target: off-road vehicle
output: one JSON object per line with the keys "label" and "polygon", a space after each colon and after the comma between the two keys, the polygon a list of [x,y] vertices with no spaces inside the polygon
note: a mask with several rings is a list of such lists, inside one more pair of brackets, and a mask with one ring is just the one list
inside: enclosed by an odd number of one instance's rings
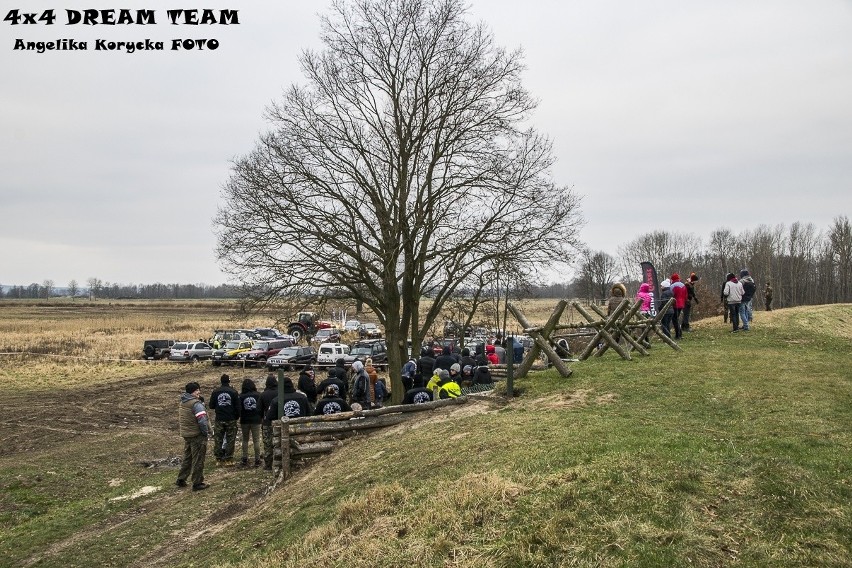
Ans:
{"label": "off-road vehicle", "polygon": [[143,346],[143,358],[156,360],[168,358],[170,354],[171,348],[175,341],[170,339],[156,339],[152,340],[145,340]]}

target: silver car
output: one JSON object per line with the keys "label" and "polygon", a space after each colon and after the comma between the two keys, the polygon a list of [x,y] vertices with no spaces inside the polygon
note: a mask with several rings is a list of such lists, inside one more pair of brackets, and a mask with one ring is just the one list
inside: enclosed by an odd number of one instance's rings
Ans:
{"label": "silver car", "polygon": [[177,342],[172,346],[169,358],[170,361],[195,362],[195,361],[211,359],[213,350],[209,344],[202,342]]}

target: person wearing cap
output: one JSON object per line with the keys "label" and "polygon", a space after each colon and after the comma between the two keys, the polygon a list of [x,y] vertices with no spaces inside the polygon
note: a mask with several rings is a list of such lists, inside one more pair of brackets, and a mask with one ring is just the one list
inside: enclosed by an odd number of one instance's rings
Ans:
{"label": "person wearing cap", "polygon": [[[671,304],[660,321],[663,332],[667,337],[671,337],[670,328],[675,313],[674,304]],[[660,283],[661,292],[660,297],[660,309],[674,296],[671,289],[671,283],[667,278]]]}
{"label": "person wearing cap", "polygon": [[220,386],[210,394],[210,409],[215,412],[215,420],[214,431],[215,435],[213,452],[218,465],[230,466],[234,465],[233,458],[240,414],[239,395],[235,389],[230,386],[230,379],[226,373],[220,376]]}
{"label": "person wearing cap", "polygon": [[[282,381],[283,399],[283,417],[294,418],[312,415],[311,406],[305,394],[296,390],[291,379],[285,375]],[[273,459],[273,439],[272,422],[279,419],[279,399],[276,395],[270,402],[264,416],[262,424],[262,434],[264,454],[264,470],[271,470]]]}
{"label": "person wearing cap", "polygon": [[696,273],[692,272],[685,282],[687,290],[687,297],[685,306],[682,315],[681,327],[682,331],[691,332],[690,325],[691,310],[693,302],[698,305],[699,301],[695,293],[695,284],[699,279]]}
{"label": "person wearing cap", "polygon": [[732,327],[732,333],[738,332],[740,327],[739,314],[739,310],[743,292],[743,285],[739,282],[734,273],[728,273],[726,277],[726,282],[722,294],[726,302]]}
{"label": "person wearing cap", "polygon": [[741,269],[739,280],[743,288],[743,293],[739,309],[739,315],[743,331],[749,331],[753,313],[753,297],[756,291],[756,285],[750,273],[747,269]]}
{"label": "person wearing cap", "polygon": [[187,487],[187,480],[191,475],[193,491],[204,490],[210,486],[204,482],[203,470],[205,462],[207,442],[210,435],[210,429],[206,409],[200,395],[200,385],[196,382],[190,382],[185,387],[185,392],[181,394],[178,411],[179,429],[180,434],[184,441],[184,453],[182,463],[176,482],[177,487]]}
{"label": "person wearing cap", "polygon": [[314,411],[314,415],[327,415],[350,411],[353,409],[340,396],[339,388],[334,384],[330,384],[326,389],[322,397],[319,401]]}

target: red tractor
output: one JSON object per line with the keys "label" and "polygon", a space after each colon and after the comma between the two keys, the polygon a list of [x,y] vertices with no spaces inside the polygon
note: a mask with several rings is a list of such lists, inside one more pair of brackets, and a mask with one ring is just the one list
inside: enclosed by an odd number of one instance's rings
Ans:
{"label": "red tractor", "polygon": [[297,343],[305,336],[311,336],[315,334],[317,330],[325,328],[333,327],[333,323],[328,321],[318,320],[318,314],[311,312],[301,312],[297,314],[297,321],[291,322],[288,326],[288,333],[294,337]]}

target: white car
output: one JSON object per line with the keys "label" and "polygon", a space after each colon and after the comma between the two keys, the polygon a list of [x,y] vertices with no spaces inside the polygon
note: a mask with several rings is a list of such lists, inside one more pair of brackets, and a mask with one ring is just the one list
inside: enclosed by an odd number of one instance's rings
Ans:
{"label": "white car", "polygon": [[180,361],[193,362],[212,358],[213,348],[205,342],[176,342],[171,348],[169,359],[171,361]]}
{"label": "white car", "polygon": [[329,364],[334,365],[339,358],[342,358],[349,354],[350,350],[349,345],[338,343],[324,343],[319,346],[316,360],[318,364]]}
{"label": "white car", "polygon": [[359,320],[347,320],[342,327],[345,332],[357,332],[360,327],[361,323]]}

